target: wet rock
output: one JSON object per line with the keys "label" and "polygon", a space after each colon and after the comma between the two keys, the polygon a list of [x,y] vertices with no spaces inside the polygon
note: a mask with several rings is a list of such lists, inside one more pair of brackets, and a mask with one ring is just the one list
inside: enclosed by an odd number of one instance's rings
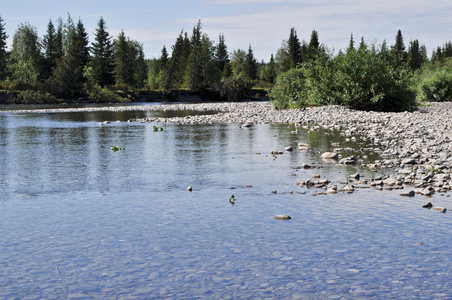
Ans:
{"label": "wet rock", "polygon": [[273,217],[277,220],[289,220],[292,218],[288,215],[277,215]]}
{"label": "wet rock", "polygon": [[274,150],[273,149],[270,153],[273,155],[281,155],[284,153],[282,151]]}
{"label": "wet rock", "polygon": [[355,156],[349,156],[349,157],[341,159],[339,162],[339,164],[347,165],[351,165],[355,164],[357,160]]}
{"label": "wet rock", "polygon": [[348,185],[344,186],[343,190],[348,193],[351,193],[355,191],[355,189],[353,185]]}
{"label": "wet rock", "polygon": [[406,159],[402,160],[402,164],[405,165],[413,165],[417,163],[415,159],[411,158]]}
{"label": "wet rock", "polygon": [[447,209],[442,207],[433,207],[433,209],[439,211],[443,213],[446,213],[447,211]]}
{"label": "wet rock", "polygon": [[431,187],[427,187],[422,189],[418,192],[422,195],[425,196],[431,196],[435,193],[435,189]]}
{"label": "wet rock", "polygon": [[338,154],[333,152],[326,152],[321,155],[322,160],[323,159],[329,159],[334,160],[338,158]]}
{"label": "wet rock", "polygon": [[192,192],[193,188],[190,186],[188,186],[187,189],[189,192]]}
{"label": "wet rock", "polygon": [[355,173],[351,175],[350,176],[350,177],[355,179],[358,180],[359,180],[360,176],[360,174],[359,173]]}
{"label": "wet rock", "polygon": [[399,195],[401,196],[406,197],[413,197],[415,196],[415,192],[413,191],[405,191],[407,192],[403,192]]}
{"label": "wet rock", "polygon": [[430,209],[433,207],[433,206],[431,202],[429,202],[421,207],[425,208]]}
{"label": "wet rock", "polygon": [[289,151],[293,151],[293,147],[289,146],[290,147],[286,147],[285,150],[286,151],[291,152]]}

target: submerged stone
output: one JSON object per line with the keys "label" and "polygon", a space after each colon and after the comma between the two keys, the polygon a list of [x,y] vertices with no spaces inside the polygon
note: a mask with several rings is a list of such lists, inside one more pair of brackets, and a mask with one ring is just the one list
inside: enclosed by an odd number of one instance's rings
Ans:
{"label": "submerged stone", "polygon": [[277,215],[273,217],[277,220],[289,220],[292,218],[288,215]]}

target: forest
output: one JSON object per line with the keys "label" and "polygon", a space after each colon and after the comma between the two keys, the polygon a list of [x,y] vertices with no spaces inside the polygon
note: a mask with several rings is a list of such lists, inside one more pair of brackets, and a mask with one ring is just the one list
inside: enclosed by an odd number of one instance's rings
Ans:
{"label": "forest", "polygon": [[82,20],[74,22],[69,14],[66,20],[59,18],[55,23],[50,19],[45,33],[41,38],[35,27],[28,23],[21,23],[13,35],[12,46],[8,49],[4,22],[0,15],[0,92],[15,96],[9,99],[9,103],[58,103],[74,101],[103,102],[137,101],[139,93],[154,94],[162,98],[169,98],[174,91],[184,91],[201,95],[208,100],[233,101],[262,98],[262,95],[268,95],[276,108],[280,109],[332,104],[338,104],[356,108],[389,111],[413,110],[421,101],[447,101],[452,99],[452,43],[448,42],[434,50],[429,59],[426,47],[417,40],[410,41],[407,48],[400,30],[396,33],[394,44],[388,45],[385,40],[381,44],[366,43],[363,37],[357,44],[352,34],[347,48],[335,53],[319,41],[319,33],[313,29],[308,42],[299,39],[295,28],[291,28],[288,37],[266,63],[256,61],[250,44],[247,50],[239,49],[229,51],[223,34],[219,34],[216,42],[203,32],[200,19],[191,32],[181,31],[170,50],[163,46],[160,58],[145,59],[142,43],[128,38],[123,30],[115,38],[108,33],[105,20],[101,17],[94,33],[94,41],[90,42]]}

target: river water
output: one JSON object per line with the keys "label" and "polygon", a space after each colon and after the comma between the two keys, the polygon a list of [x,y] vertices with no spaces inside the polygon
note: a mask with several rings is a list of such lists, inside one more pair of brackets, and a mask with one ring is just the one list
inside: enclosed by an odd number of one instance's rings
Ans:
{"label": "river water", "polygon": [[[359,189],[352,194],[314,195],[316,190],[297,187],[296,180],[310,178],[314,173],[334,181],[342,181],[355,171],[371,178],[384,173],[367,173],[354,167],[340,167],[319,160],[320,153],[331,148],[331,142],[345,141],[339,134],[328,135],[321,131],[292,133],[288,125],[255,125],[247,129],[234,125],[195,125],[155,124],[164,131],[154,131],[154,124],[128,123],[129,118],[164,116],[169,112],[86,112],[0,113],[0,299],[356,299],[370,298],[417,299],[452,299],[452,225],[450,214],[423,209],[422,205],[429,201],[439,206],[449,206],[450,198],[446,196],[403,198],[395,191],[378,191],[374,189]],[[270,151],[296,145],[300,142],[309,143],[313,151],[294,151],[273,157]],[[273,217],[285,213],[293,218],[288,221],[278,221]],[[316,169],[299,169],[304,163],[317,165]],[[195,112],[173,112],[171,116],[191,114]],[[114,121],[101,127],[98,123],[106,120]],[[111,151],[112,146],[120,147],[120,151]],[[343,144],[355,147],[359,144]]]}

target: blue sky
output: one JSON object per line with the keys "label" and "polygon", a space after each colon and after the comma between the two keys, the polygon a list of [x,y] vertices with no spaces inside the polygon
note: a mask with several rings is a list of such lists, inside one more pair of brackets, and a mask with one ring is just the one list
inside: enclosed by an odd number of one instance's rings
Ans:
{"label": "blue sky", "polygon": [[425,44],[429,55],[437,47],[452,39],[452,0],[409,0],[404,1],[394,0],[254,0],[168,0],[164,1],[142,0],[76,0],[15,0],[2,2],[0,14],[6,26],[6,30],[10,41],[19,24],[28,22],[37,28],[39,36],[43,37],[50,17],[54,22],[60,17],[66,20],[68,12],[75,21],[80,18],[90,34],[91,42],[99,19],[102,15],[110,32],[115,38],[122,28],[126,35],[144,45],[146,58],[159,57],[164,44],[169,51],[181,29],[190,32],[200,18],[205,33],[216,42],[220,33],[224,34],[226,43],[230,52],[239,48],[247,50],[250,44],[257,59],[268,61],[272,53],[275,55],[283,40],[288,38],[291,26],[296,28],[299,39],[308,41],[312,30],[317,30],[320,42],[337,51],[347,46],[352,32],[357,42],[363,36],[367,42],[381,43],[385,38],[389,45],[393,44],[397,30],[401,29],[407,48],[410,40],[418,39],[421,44]]}

